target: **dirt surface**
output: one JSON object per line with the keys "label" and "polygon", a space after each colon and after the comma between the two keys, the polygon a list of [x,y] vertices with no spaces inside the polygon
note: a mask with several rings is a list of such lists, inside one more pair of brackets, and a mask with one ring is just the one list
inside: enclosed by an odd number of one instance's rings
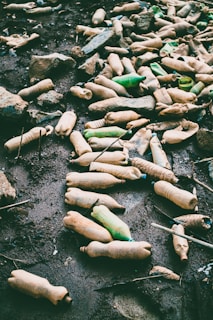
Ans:
{"label": "dirt surface", "polygon": [[[152,256],[144,261],[121,261],[104,258],[93,259],[80,252],[80,246],[89,244],[89,240],[63,227],[63,218],[68,210],[75,209],[89,217],[91,213],[86,210],[72,207],[64,203],[64,196],[66,189],[65,175],[71,171],[82,171],[86,168],[77,168],[69,164],[70,155],[73,150],[68,138],[62,139],[54,134],[42,139],[40,151],[37,141],[21,149],[20,157],[16,159],[17,153],[8,154],[4,148],[4,143],[13,136],[20,135],[23,127],[25,131],[33,126],[26,118],[14,123],[1,118],[0,127],[0,169],[4,171],[8,179],[15,188],[17,193],[16,202],[29,199],[28,203],[9,210],[0,210],[0,270],[0,316],[1,320],[74,319],[90,320],[107,319],[119,320],[123,319],[206,320],[211,319],[213,309],[212,286],[212,271],[208,276],[198,269],[212,262],[212,250],[191,242],[187,263],[181,263],[173,248],[171,235],[150,225],[153,221],[170,228],[171,222],[157,210],[156,206],[172,217],[189,213],[155,194],[149,181],[133,181],[106,191],[127,209],[119,216],[130,228],[133,239],[147,241],[152,244]],[[13,94],[29,85],[28,68],[32,55],[42,55],[58,52],[69,56],[71,48],[77,44],[83,46],[85,38],[81,36],[76,40],[75,28],[77,24],[91,25],[91,15],[97,8],[103,6],[108,13],[120,1],[85,1],[60,1],[62,8],[60,12],[29,17],[22,13],[7,14],[2,9],[6,1],[0,3],[0,33],[39,33],[40,38],[11,54],[6,45],[0,45],[0,84]],[[209,152],[202,152],[198,147],[194,136],[184,143],[166,146],[165,149],[175,173],[179,178],[178,186],[189,191],[196,187],[199,213],[212,216],[213,199],[211,191],[196,183],[190,177],[194,171],[199,180],[212,187],[208,172],[208,163],[192,164],[197,160],[213,155]],[[36,300],[10,288],[7,281],[11,271],[18,268],[31,272],[46,278],[54,285],[66,286],[73,300],[71,305],[54,307],[48,300]],[[45,110],[51,112],[57,110],[65,111],[75,109],[78,119],[75,129],[82,131],[86,121],[93,119],[93,115],[89,113],[87,107],[89,103],[71,96],[68,88],[85,79],[76,68],[70,70],[62,67],[51,75],[56,91],[64,94],[61,104]],[[145,280],[97,291],[98,288],[147,276],[153,265],[161,265],[171,269],[181,275],[181,281],[177,282],[162,278]],[[212,130],[212,116],[207,112],[198,122],[201,127]],[[212,230],[202,234],[205,241],[213,243]],[[57,125],[58,118],[41,124]],[[36,104],[36,100],[32,100],[29,107],[40,109]],[[151,153],[147,152],[144,157],[151,161]]]}

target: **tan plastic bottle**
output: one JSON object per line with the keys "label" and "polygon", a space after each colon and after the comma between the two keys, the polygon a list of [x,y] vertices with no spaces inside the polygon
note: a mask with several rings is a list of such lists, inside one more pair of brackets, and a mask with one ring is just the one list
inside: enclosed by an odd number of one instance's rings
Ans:
{"label": "tan plastic bottle", "polygon": [[55,286],[51,285],[47,279],[41,277],[21,269],[11,271],[11,276],[8,280],[8,284],[13,288],[23,293],[31,296],[35,298],[43,298],[47,299],[56,306],[60,301],[64,301],[65,303],[69,303],[73,300],[69,295],[68,291],[65,287],[59,286]]}
{"label": "tan plastic bottle", "polygon": [[109,231],[105,228],[97,223],[75,211],[68,211],[66,215],[63,219],[63,223],[66,228],[74,231],[78,233],[91,240],[94,240],[102,242],[109,242],[113,240],[111,235]]}
{"label": "tan plastic bottle", "polygon": [[186,190],[181,189],[175,186],[169,182],[165,181],[161,180],[163,181],[158,181],[154,183],[154,191],[159,195],[171,201],[180,207],[187,210],[193,210],[197,204],[198,202],[196,195]]}
{"label": "tan plastic bottle", "polygon": [[[187,261],[188,259],[187,252],[188,254],[189,247],[187,239],[181,237],[173,234],[172,236],[173,238],[173,243],[174,249],[176,253],[180,258],[181,261]],[[172,230],[179,234],[185,234],[184,229],[184,227],[180,224],[175,224],[172,226]]]}
{"label": "tan plastic bottle", "polygon": [[89,256],[93,258],[100,257],[108,257],[114,259],[129,259],[142,260],[148,258],[151,254],[151,244],[145,241],[139,241],[131,242],[125,241],[115,240],[111,242],[106,244],[96,241],[94,241],[90,242],[88,246],[84,246],[80,247],[80,251],[85,253]]}

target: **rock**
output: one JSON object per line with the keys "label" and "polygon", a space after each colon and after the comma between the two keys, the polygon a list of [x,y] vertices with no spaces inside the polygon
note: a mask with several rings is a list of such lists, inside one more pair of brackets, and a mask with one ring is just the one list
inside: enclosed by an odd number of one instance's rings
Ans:
{"label": "rock", "polygon": [[53,69],[57,69],[56,68],[65,66],[69,68],[73,68],[76,66],[76,62],[72,57],[66,56],[62,54],[56,53],[52,53],[52,54],[41,56],[37,56],[33,55],[30,62],[29,71],[30,83],[33,83],[39,80],[45,79],[45,78],[49,76]]}
{"label": "rock", "polygon": [[25,112],[27,107],[28,107],[28,102],[24,101],[18,94],[15,94],[11,93],[4,88],[5,87],[0,87],[0,116],[11,120],[12,119],[14,120],[19,119],[22,117]]}
{"label": "rock", "polygon": [[8,180],[6,176],[3,171],[0,171],[0,202],[3,199],[10,203],[16,198],[16,191],[12,186]]}
{"label": "rock", "polygon": [[54,90],[50,90],[47,92],[43,93],[37,97],[37,104],[42,107],[47,106],[53,106],[61,103],[61,101],[63,98],[63,94],[59,93]]}
{"label": "rock", "polygon": [[197,132],[196,137],[197,143],[199,148],[205,151],[213,152],[213,131],[206,129],[202,128]]}

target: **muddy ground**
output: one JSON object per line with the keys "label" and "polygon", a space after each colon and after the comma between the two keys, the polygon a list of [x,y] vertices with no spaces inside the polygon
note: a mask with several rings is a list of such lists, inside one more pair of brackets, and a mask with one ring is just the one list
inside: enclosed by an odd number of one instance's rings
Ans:
{"label": "muddy ground", "polygon": [[[63,228],[63,217],[72,207],[64,203],[64,196],[66,189],[65,176],[69,171],[82,170],[69,164],[70,155],[73,149],[68,139],[62,139],[54,134],[42,140],[40,153],[37,141],[22,149],[20,157],[16,159],[17,154],[8,154],[3,146],[8,139],[21,133],[23,126],[25,131],[32,126],[25,118],[15,123],[1,119],[0,126],[0,169],[4,171],[17,193],[16,202],[29,199],[28,203],[12,209],[0,211],[0,253],[5,256],[0,256],[0,316],[2,320],[73,319],[91,320],[108,319],[119,320],[123,319],[182,320],[207,320],[211,318],[213,310],[212,283],[212,274],[207,275],[197,270],[212,261],[212,251],[191,241],[187,264],[181,263],[173,248],[171,235],[150,225],[154,222],[170,227],[170,221],[158,211],[156,207],[173,217],[187,212],[154,194],[150,181],[131,182],[106,192],[127,208],[125,212],[118,215],[129,225],[133,239],[149,241],[152,245],[152,256],[145,261],[120,261],[103,258],[92,259],[79,251],[79,247],[90,243],[84,237]],[[77,24],[90,25],[91,15],[97,7],[103,6],[108,12],[120,1],[85,1],[62,1],[62,12],[29,17],[22,13],[7,14],[2,9],[3,5],[11,1],[2,1],[0,5],[0,32],[19,33],[39,32],[40,38],[28,45],[16,51],[16,55],[11,55],[5,45],[0,46],[0,84],[13,94],[29,85],[28,67],[32,55],[43,55],[55,52],[70,55],[70,50],[75,44],[83,45],[85,40],[80,36],[76,44],[75,28]],[[212,187],[212,183],[208,174],[208,162],[193,165],[193,162],[213,155],[208,152],[203,152],[198,148],[195,136],[185,142],[174,146],[167,146],[166,150],[174,172],[179,178],[178,186],[190,191],[196,186],[199,213],[212,216],[213,201],[211,192],[189,178],[195,172],[199,180]],[[26,270],[46,278],[53,284],[65,286],[73,300],[71,305],[55,307],[48,300],[37,300],[11,289],[6,282],[10,272],[16,268]],[[62,68],[51,75],[56,91],[64,94],[62,103],[48,110],[53,111],[58,109],[62,111],[74,109],[78,117],[76,129],[83,130],[85,122],[94,117],[87,110],[88,103],[71,96],[69,92],[70,87],[83,79],[77,68],[68,70]],[[166,266],[182,276],[180,282],[163,279],[149,279],[97,291],[99,288],[141,277],[146,277],[153,265]],[[209,112],[200,119],[199,126],[212,130],[212,119]],[[212,229],[201,236],[207,241],[213,243]],[[56,126],[58,119],[54,119],[43,123]],[[29,108],[39,108],[33,100]],[[78,208],[79,212],[89,216],[89,212]],[[150,151],[144,157],[151,161]]]}

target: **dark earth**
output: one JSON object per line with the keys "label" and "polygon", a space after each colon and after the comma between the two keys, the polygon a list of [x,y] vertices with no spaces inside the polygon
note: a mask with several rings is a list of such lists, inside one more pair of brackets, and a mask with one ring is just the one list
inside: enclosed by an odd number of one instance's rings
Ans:
{"label": "dark earth", "polygon": [[[27,117],[15,122],[0,118],[0,166],[17,193],[16,202],[29,200],[26,204],[0,211],[0,320],[76,319],[89,320],[109,319],[118,320],[124,319],[169,320],[212,320],[213,307],[212,284],[212,270],[207,274],[198,270],[212,262],[212,250],[190,241],[189,246],[188,263],[182,263],[173,248],[171,235],[150,225],[152,221],[170,228],[171,221],[159,212],[158,208],[171,217],[189,213],[155,194],[149,181],[134,181],[118,187],[114,187],[106,192],[127,208],[119,217],[129,225],[132,236],[135,240],[145,240],[152,244],[152,254],[150,258],[140,261],[122,261],[105,258],[92,259],[79,250],[80,246],[89,244],[89,240],[78,234],[63,227],[63,218],[67,211],[74,209],[89,217],[90,211],[72,207],[64,203],[64,196],[66,189],[65,175],[71,171],[84,171],[73,166],[68,162],[73,148],[68,138],[63,139],[53,134],[46,138],[42,138],[40,149],[37,141],[22,148],[18,159],[16,153],[8,154],[4,148],[4,143],[13,136],[20,135],[22,130],[26,131],[33,126]],[[30,85],[28,69],[32,55],[43,55],[55,52],[70,56],[72,46],[85,44],[85,38],[81,35],[76,38],[75,28],[77,24],[91,25],[91,16],[97,8],[102,7],[108,12],[120,1],[69,1],[63,0],[61,11],[29,17],[22,12],[7,13],[3,10],[3,6],[13,1],[0,1],[0,34],[26,33],[37,32],[41,37],[12,53],[5,44],[0,45],[0,84],[13,94]],[[213,198],[212,192],[194,181],[192,174],[205,184],[212,187],[212,182],[209,176],[208,162],[194,163],[196,161],[213,155],[198,148],[195,136],[182,143],[166,146],[165,150],[172,165],[174,172],[179,179],[178,186],[189,191],[196,187],[199,213],[212,217]],[[10,288],[7,282],[11,270],[22,269],[48,279],[51,284],[65,286],[73,299],[70,305],[53,306],[47,299],[35,299]],[[69,91],[70,87],[81,81],[85,81],[85,75],[78,71],[77,66],[83,61],[77,61],[76,67],[70,70],[62,67],[50,75],[56,90],[64,96],[60,105],[47,107],[45,111],[66,110],[75,110],[78,119],[75,129],[82,131],[86,121],[94,119],[87,109],[89,103],[71,96]],[[181,275],[181,281],[174,281],[163,278],[149,279],[131,282],[135,278],[147,277],[153,265],[162,265]],[[212,130],[212,115],[207,112],[204,116],[195,118],[199,123],[200,127]],[[200,235],[206,242],[213,243],[213,234],[211,230]],[[31,100],[29,108],[40,109],[35,100]],[[55,119],[41,123],[55,126],[59,119]],[[149,151],[144,155],[147,160],[151,160],[151,155]],[[122,285],[112,285],[120,282],[127,283]],[[111,287],[101,290],[96,290],[107,286]],[[2,201],[1,206],[7,205]]]}

